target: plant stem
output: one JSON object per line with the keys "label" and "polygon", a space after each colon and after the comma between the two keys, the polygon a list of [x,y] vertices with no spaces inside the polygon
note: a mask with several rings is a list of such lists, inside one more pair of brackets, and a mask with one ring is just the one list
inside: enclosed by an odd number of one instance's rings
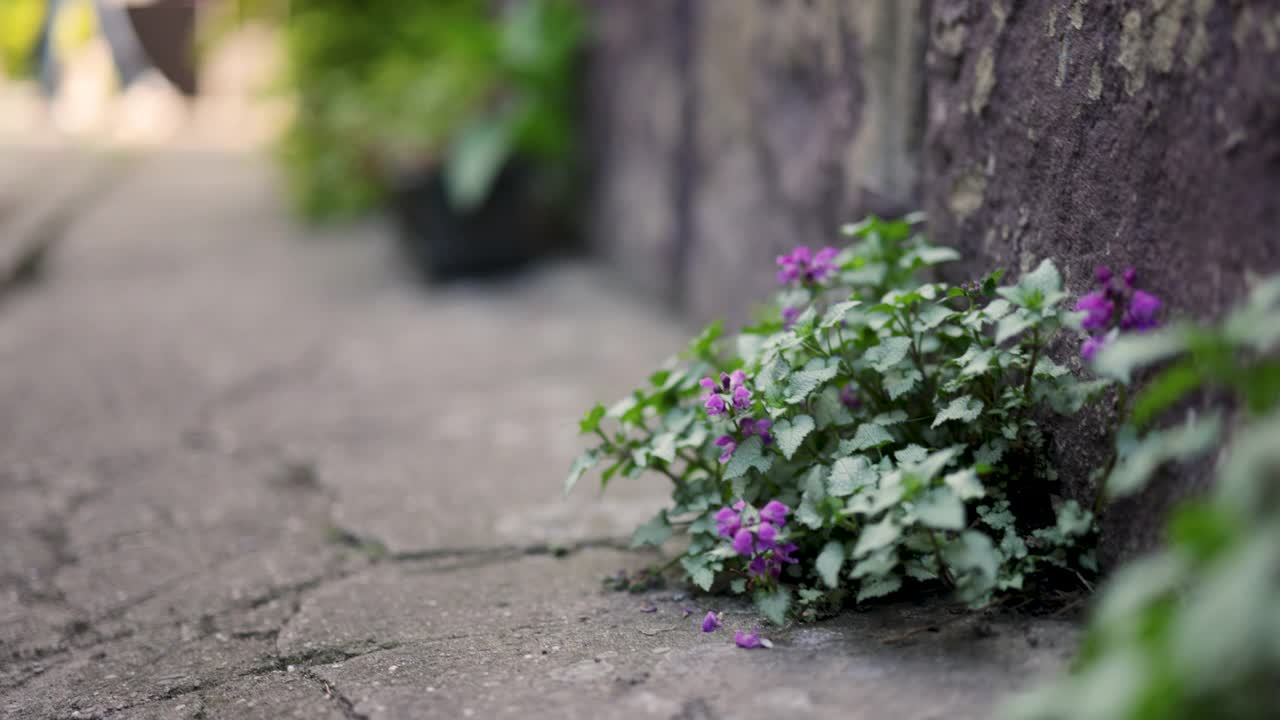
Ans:
{"label": "plant stem", "polygon": [[1096,517],[1101,512],[1105,498],[1108,479],[1118,460],[1118,453],[1115,443],[1117,433],[1125,414],[1127,407],[1127,386],[1118,384],[1115,406],[1116,417],[1111,425],[1108,435],[1108,443],[1110,447],[1110,455],[1099,480],[1093,505],[1093,512]]}
{"label": "plant stem", "polygon": [[941,546],[934,531],[929,529],[928,533],[930,540],[939,563],[939,567],[943,575],[944,580],[952,587],[956,587],[956,582],[954,576],[951,572],[943,556]]}

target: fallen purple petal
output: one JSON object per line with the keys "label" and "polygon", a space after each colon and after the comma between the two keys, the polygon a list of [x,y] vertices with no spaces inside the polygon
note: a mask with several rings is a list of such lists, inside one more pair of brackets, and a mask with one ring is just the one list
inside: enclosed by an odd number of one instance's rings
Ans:
{"label": "fallen purple petal", "polygon": [[735,632],[734,642],[738,647],[746,649],[753,649],[762,647],[762,643],[760,638],[758,629],[754,629],[749,635],[740,630]]}
{"label": "fallen purple petal", "polygon": [[719,628],[721,624],[715,612],[713,611],[708,611],[702,622],[701,626],[703,633],[709,633],[714,631]]}

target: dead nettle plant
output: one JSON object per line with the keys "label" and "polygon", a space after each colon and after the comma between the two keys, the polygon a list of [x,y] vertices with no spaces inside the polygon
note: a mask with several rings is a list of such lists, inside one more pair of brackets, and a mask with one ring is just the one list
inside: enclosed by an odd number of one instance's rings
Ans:
{"label": "dead nettle plant", "polygon": [[693,340],[687,352],[650,376],[648,384],[611,407],[596,405],[581,421],[581,430],[599,440],[572,465],[565,492],[594,469],[603,483],[654,472],[672,482],[671,504],[634,532],[633,544],[660,546],[680,535],[685,543],[677,561],[694,586],[751,595],[760,612],[776,624],[791,616],[807,620],[845,604],[911,591],[948,590],[973,606],[1087,577],[1095,571],[1093,511],[1057,496],[1058,478],[1049,456],[1046,418],[1074,414],[1109,388],[1110,379],[1078,377],[1048,356],[1046,349],[1062,332],[1082,334],[1086,355],[1124,331],[1143,331],[1155,325],[1159,300],[1133,289],[1135,277],[1103,278],[1097,301],[1091,293],[1072,311],[1055,264],[1048,259],[1012,284],[1002,284],[1002,271],[956,286],[927,279],[933,266],[960,258],[955,250],[928,244],[914,216],[890,222],[873,217],[842,229],[853,245],[812,252],[804,246],[777,258],[780,291],[756,324],[727,339],[715,323]]}

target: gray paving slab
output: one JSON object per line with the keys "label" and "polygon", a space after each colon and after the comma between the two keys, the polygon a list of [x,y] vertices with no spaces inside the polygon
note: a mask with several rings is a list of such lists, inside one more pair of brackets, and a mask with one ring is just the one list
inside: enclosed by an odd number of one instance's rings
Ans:
{"label": "gray paving slab", "polygon": [[[425,287],[406,269],[388,228],[376,222],[324,228],[301,227],[284,211],[267,161],[236,154],[167,151],[135,159],[100,201],[80,206],[39,281],[0,307],[0,718],[136,718],[773,717],[984,717],[1000,696],[1061,662],[1075,633],[1065,621],[954,615],[944,606],[898,606],[775,631],[772,651],[735,649],[731,630],[760,624],[749,608],[672,587],[643,596],[602,591],[601,577],[653,563],[658,557],[619,549],[628,531],[661,505],[665,489],[659,481],[618,482],[603,499],[585,487],[567,500],[559,495],[563,472],[579,446],[575,419],[590,402],[615,397],[685,342],[687,327],[615,290],[609,277],[583,263],[559,263],[502,283]],[[704,636],[696,622],[709,606],[726,612],[726,629]]]}

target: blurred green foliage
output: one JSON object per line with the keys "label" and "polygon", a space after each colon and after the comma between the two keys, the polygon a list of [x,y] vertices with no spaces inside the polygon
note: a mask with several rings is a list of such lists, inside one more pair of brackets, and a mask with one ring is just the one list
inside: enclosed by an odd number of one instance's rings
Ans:
{"label": "blurred green foliage", "polygon": [[574,0],[517,0],[496,4],[483,0],[434,0],[425,3],[394,0],[298,0],[289,4],[285,30],[289,87],[297,94],[298,112],[282,143],[282,153],[302,212],[313,218],[355,213],[379,203],[402,173],[442,170],[453,206],[464,211],[483,204],[500,170],[516,157],[529,163],[539,189],[567,190],[573,151],[573,73],[582,21]]}
{"label": "blurred green foliage", "polygon": [[21,77],[33,73],[33,54],[45,13],[46,0],[0,0],[0,71],[12,77]]}
{"label": "blurred green foliage", "polygon": [[[1020,697],[1005,710],[1008,720],[1262,720],[1280,716],[1280,358],[1280,275],[1257,284],[1248,300],[1217,324],[1178,323],[1155,333],[1122,337],[1100,352],[1096,369],[1125,380],[1143,369],[1155,371],[1136,398],[1128,430],[1117,441],[1124,451],[1106,486],[1112,496],[1134,493],[1146,485],[1162,463],[1217,452],[1211,492],[1182,506],[1169,520],[1167,546],[1120,568],[1105,588],[1090,617],[1082,651],[1071,673]],[[1237,410],[1229,425],[1187,413],[1183,401],[1198,396],[1221,399]],[[1225,448],[1214,441],[1226,435]]]}

